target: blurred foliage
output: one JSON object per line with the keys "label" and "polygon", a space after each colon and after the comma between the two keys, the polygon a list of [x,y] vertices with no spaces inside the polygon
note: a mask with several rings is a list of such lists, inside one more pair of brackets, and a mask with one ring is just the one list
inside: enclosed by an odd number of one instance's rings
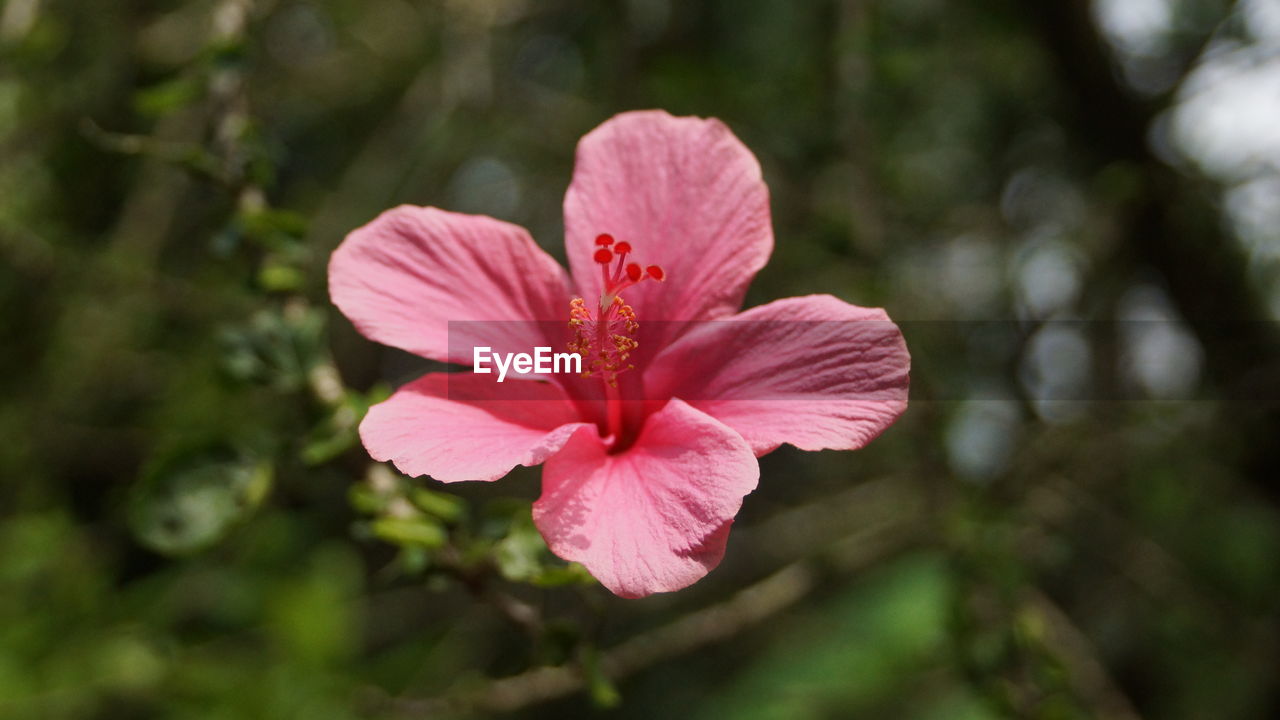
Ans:
{"label": "blurred foliage", "polygon": [[[1280,268],[1275,162],[1214,162],[1186,131],[1197,97],[1186,79],[1224,54],[1273,50],[1276,10],[1268,1],[1150,0],[1146,14],[1116,15],[1118,3],[872,2],[470,0],[0,0],[0,585],[0,718],[446,717],[468,715],[797,718],[1273,718],[1280,712],[1280,531],[1273,315]],[[615,112],[646,107],[723,118],[761,159],[772,196],[777,252],[751,289],[747,304],[820,291],[886,309],[902,323],[914,356],[912,409],[892,430],[858,454],[778,451],[762,459],[762,486],[748,498],[722,566],[700,584],[675,595],[621,602],[548,552],[529,519],[537,472],[521,469],[500,483],[442,487],[370,463],[355,434],[361,416],[425,363],[365,341],[327,304],[325,260],[346,232],[400,201],[517,221],[562,261],[560,204],[578,137]]]}

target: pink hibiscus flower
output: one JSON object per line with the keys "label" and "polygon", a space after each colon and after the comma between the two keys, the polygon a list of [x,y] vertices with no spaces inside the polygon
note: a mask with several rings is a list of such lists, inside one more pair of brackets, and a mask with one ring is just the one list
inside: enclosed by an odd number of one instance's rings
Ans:
{"label": "pink hibiscus flower", "polygon": [[859,449],[893,423],[907,405],[909,357],[902,335],[883,310],[857,307],[823,294],[780,300],[736,314],[750,281],[766,262],[773,244],[767,189],[754,155],[720,121],[650,111],[619,114],[581,139],[574,174],[564,205],[569,273],[535,244],[525,229],[493,219],[413,206],[396,207],[350,234],[332,256],[328,276],[332,300],[366,337],[431,359],[470,366],[473,346],[489,346],[494,353],[531,352],[538,346],[581,352],[585,374],[505,379],[468,372],[426,374],[371,409],[359,429],[369,454],[412,476],[428,475],[440,481],[496,480],[517,466],[544,464],[541,495],[532,508],[535,523],[555,555],[581,563],[614,594],[633,598],[686,587],[713,570],[725,553],[729,527],[759,477],[758,457],[787,442],[803,450]]}

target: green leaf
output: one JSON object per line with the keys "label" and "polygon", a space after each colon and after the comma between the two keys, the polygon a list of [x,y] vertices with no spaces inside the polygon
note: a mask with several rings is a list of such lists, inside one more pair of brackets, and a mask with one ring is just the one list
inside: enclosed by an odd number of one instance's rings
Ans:
{"label": "green leaf", "polygon": [[493,558],[502,576],[508,580],[519,582],[528,581],[542,574],[544,561],[549,554],[544,541],[533,525],[531,519],[526,517],[513,520],[507,536],[494,545]]}
{"label": "green leaf", "polygon": [[445,529],[433,518],[424,516],[416,518],[397,518],[385,517],[374,520],[371,525],[374,534],[381,539],[395,544],[433,549],[444,545],[447,535]]}
{"label": "green leaf", "polygon": [[346,390],[341,400],[312,430],[301,452],[302,460],[309,466],[319,465],[335,458],[358,443],[358,426],[372,403],[377,402],[374,398],[382,392],[381,386],[372,389],[369,394]]}
{"label": "green leaf", "polygon": [[362,583],[362,568],[359,556],[349,546],[336,543],[322,546],[310,554],[304,565],[279,578],[268,599],[266,631],[286,658],[294,662],[310,665],[327,665],[352,656],[359,646],[360,622],[357,601]]}
{"label": "green leaf", "polygon": [[589,692],[593,702],[600,708],[613,708],[619,705],[621,701],[621,697],[616,687],[612,681],[602,670],[599,651],[593,647],[584,649],[582,657],[582,669],[588,685]]}
{"label": "green leaf", "polygon": [[533,585],[546,588],[574,585],[591,585],[596,584],[596,580],[583,565],[576,563],[570,563],[564,566],[558,565],[546,567],[531,581]]}
{"label": "green leaf", "polygon": [[306,280],[306,274],[300,269],[283,264],[268,263],[263,265],[258,271],[258,283],[263,289],[273,292],[287,292],[298,291],[304,287]]}
{"label": "green leaf", "polygon": [[134,108],[140,114],[152,117],[163,116],[197,101],[204,94],[204,85],[199,79],[189,76],[180,76],[137,91],[133,99]]}
{"label": "green leaf", "polygon": [[189,464],[170,472],[162,472],[143,484],[135,496],[131,509],[131,528],[142,543],[161,553],[175,555],[189,554],[211,546],[223,538],[234,526],[248,517],[262,504],[272,485],[273,473],[271,465],[264,461],[239,460],[219,461],[206,459]]}
{"label": "green leaf", "polygon": [[417,575],[425,571],[430,565],[431,558],[427,548],[415,545],[402,546],[398,561],[402,572],[406,575]]}
{"label": "green leaf", "polygon": [[389,498],[366,484],[360,483],[351,485],[348,494],[349,503],[358,512],[369,515],[380,513],[386,509],[389,503]]}
{"label": "green leaf", "polygon": [[[243,213],[237,218],[246,235],[260,240],[287,239],[300,239],[305,235],[308,227],[307,218],[302,214],[287,210],[270,208]],[[308,248],[293,243],[294,252],[306,252]]]}
{"label": "green leaf", "polygon": [[465,511],[465,502],[460,498],[454,495],[430,490],[425,488],[413,488],[409,494],[410,501],[419,509],[428,514],[450,523],[458,521]]}
{"label": "green leaf", "polygon": [[266,384],[282,392],[296,391],[307,386],[310,371],[323,360],[326,352],[323,336],[325,318],[323,312],[309,306],[299,306],[260,311],[254,315],[247,325],[224,330],[221,335],[222,353],[222,365],[231,376],[242,381]]}
{"label": "green leaf", "polygon": [[543,538],[534,525],[526,508],[511,516],[507,535],[492,545],[492,559],[503,578],[515,582],[526,582],[539,587],[556,587],[578,584],[596,584],[595,580],[584,566],[576,563],[564,564],[550,553]]}

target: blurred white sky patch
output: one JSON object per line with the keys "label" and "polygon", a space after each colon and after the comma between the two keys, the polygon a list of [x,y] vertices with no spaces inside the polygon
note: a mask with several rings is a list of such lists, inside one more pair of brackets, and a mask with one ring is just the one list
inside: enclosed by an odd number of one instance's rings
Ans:
{"label": "blurred white sky patch", "polygon": [[1263,262],[1280,261],[1280,174],[1272,173],[1237,184],[1227,191],[1225,201],[1227,211],[1235,226],[1237,233],[1253,260]]}
{"label": "blurred white sky patch", "polygon": [[1170,40],[1176,31],[1179,8],[1177,0],[1094,0],[1092,7],[1095,20],[1115,52],[1123,76],[1129,86],[1142,93],[1154,95],[1166,92],[1179,80],[1179,68],[1169,55]]}
{"label": "blurred white sky patch", "polygon": [[1179,91],[1179,102],[1173,111],[1171,129],[1176,146],[1205,172],[1223,182],[1238,182],[1280,169],[1280,49],[1249,45],[1216,51],[1194,71]]}
{"label": "blurred white sky patch", "polygon": [[1280,170],[1280,0],[1242,0],[1237,8],[1245,33],[1213,40],[1199,63],[1179,89],[1169,125],[1172,138],[1181,153],[1214,178],[1227,183],[1238,183]]}
{"label": "blurred white sky patch", "polygon": [[1078,250],[1073,246],[1061,240],[1047,238],[1042,240],[1032,240],[1019,250],[1014,260],[1013,272],[1014,286],[1020,317],[1045,318],[1073,308],[1079,297],[1082,282],[1081,273],[1082,258]]}
{"label": "blurred white sky patch", "polygon": [[989,239],[973,235],[965,235],[951,240],[942,247],[937,286],[945,300],[955,309],[956,316],[960,318],[980,318],[991,317],[996,310],[1003,285],[1001,269],[1002,261],[999,247]]}
{"label": "blurred white sky patch", "polygon": [[1078,227],[1084,220],[1085,201],[1076,187],[1062,176],[1052,171],[1035,167],[1024,167],[1013,174],[1002,190],[1000,205],[1002,214],[1010,226],[1018,229],[1069,230]]}
{"label": "blurred white sky patch", "polygon": [[[1194,70],[1177,90],[1174,105],[1162,123],[1176,152],[1208,176],[1224,184],[1224,204],[1227,218],[1251,259],[1251,272],[1265,294],[1280,299],[1280,286],[1274,280],[1280,259],[1280,0],[1240,0],[1233,23],[1223,23]],[[1280,318],[1280,302],[1273,302],[1272,315]],[[1106,0],[1110,3],[1127,4],[1128,0]]]}
{"label": "blurred white sky patch", "polygon": [[1181,321],[1164,291],[1155,285],[1143,284],[1132,288],[1120,300],[1118,312],[1121,323],[1120,339],[1122,344],[1121,367],[1123,381],[1149,398],[1159,400],[1190,400],[1199,384],[1203,362],[1203,348]]}
{"label": "blurred white sky patch", "polygon": [[1265,42],[1280,42],[1280,0],[1242,0],[1241,5],[1249,32],[1255,39]]}
{"label": "blurred white sky patch", "polygon": [[968,320],[989,319],[1003,314],[1001,299],[1005,288],[1005,268],[1007,261],[1003,248],[991,238],[977,233],[969,233],[902,253],[892,265],[895,283],[908,297],[913,319]]}
{"label": "blurred white sky patch", "polygon": [[1159,50],[1173,27],[1173,9],[1169,0],[1094,0],[1093,11],[1095,19],[1111,43],[1123,52],[1134,54],[1150,54]]}
{"label": "blurred white sky patch", "polygon": [[[1244,33],[1222,31],[1233,26],[1223,23],[1203,58],[1177,92],[1177,102],[1170,119],[1171,137],[1181,153],[1218,180],[1230,183],[1280,168],[1280,0],[1241,0],[1237,7]],[[1177,78],[1162,76],[1162,57],[1178,23],[1179,4],[1177,0],[1093,0],[1093,16],[1112,47],[1126,80],[1137,90],[1148,93],[1166,90],[1161,82]]]}
{"label": "blurred white sky patch", "polygon": [[1019,372],[1019,380],[1041,419],[1055,423],[1080,419],[1085,409],[1084,400],[1090,399],[1093,353],[1080,324],[1075,322],[1048,322],[1030,338]]}
{"label": "blurred white sky patch", "polygon": [[969,400],[963,403],[947,427],[945,440],[949,463],[953,471],[962,478],[981,483],[1005,470],[1018,440],[1020,420],[1017,402],[1010,396],[1002,399]]}

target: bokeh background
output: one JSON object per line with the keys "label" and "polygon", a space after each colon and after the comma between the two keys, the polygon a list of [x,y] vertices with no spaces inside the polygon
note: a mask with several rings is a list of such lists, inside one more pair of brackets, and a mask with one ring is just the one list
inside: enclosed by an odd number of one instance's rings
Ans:
{"label": "bokeh background", "polygon": [[[1219,719],[1280,717],[1280,212],[1280,0],[893,0],[572,2],[568,0],[2,0],[0,17],[0,718],[409,718],[515,714],[523,717]],[[911,409],[887,434],[859,453],[773,452],[737,523],[723,566],[686,592],[622,601],[548,555],[527,519],[539,476],[530,470],[491,485],[445,488],[371,464],[353,434],[363,409],[424,369],[420,361],[363,340],[327,303],[324,264],[345,233],[398,202],[428,204],[516,221],[563,260],[561,207],[577,138],[617,111],[653,107],[723,119],[759,157],[772,193],[777,249],[747,304],[820,291],[888,310],[905,331],[915,361]]]}

